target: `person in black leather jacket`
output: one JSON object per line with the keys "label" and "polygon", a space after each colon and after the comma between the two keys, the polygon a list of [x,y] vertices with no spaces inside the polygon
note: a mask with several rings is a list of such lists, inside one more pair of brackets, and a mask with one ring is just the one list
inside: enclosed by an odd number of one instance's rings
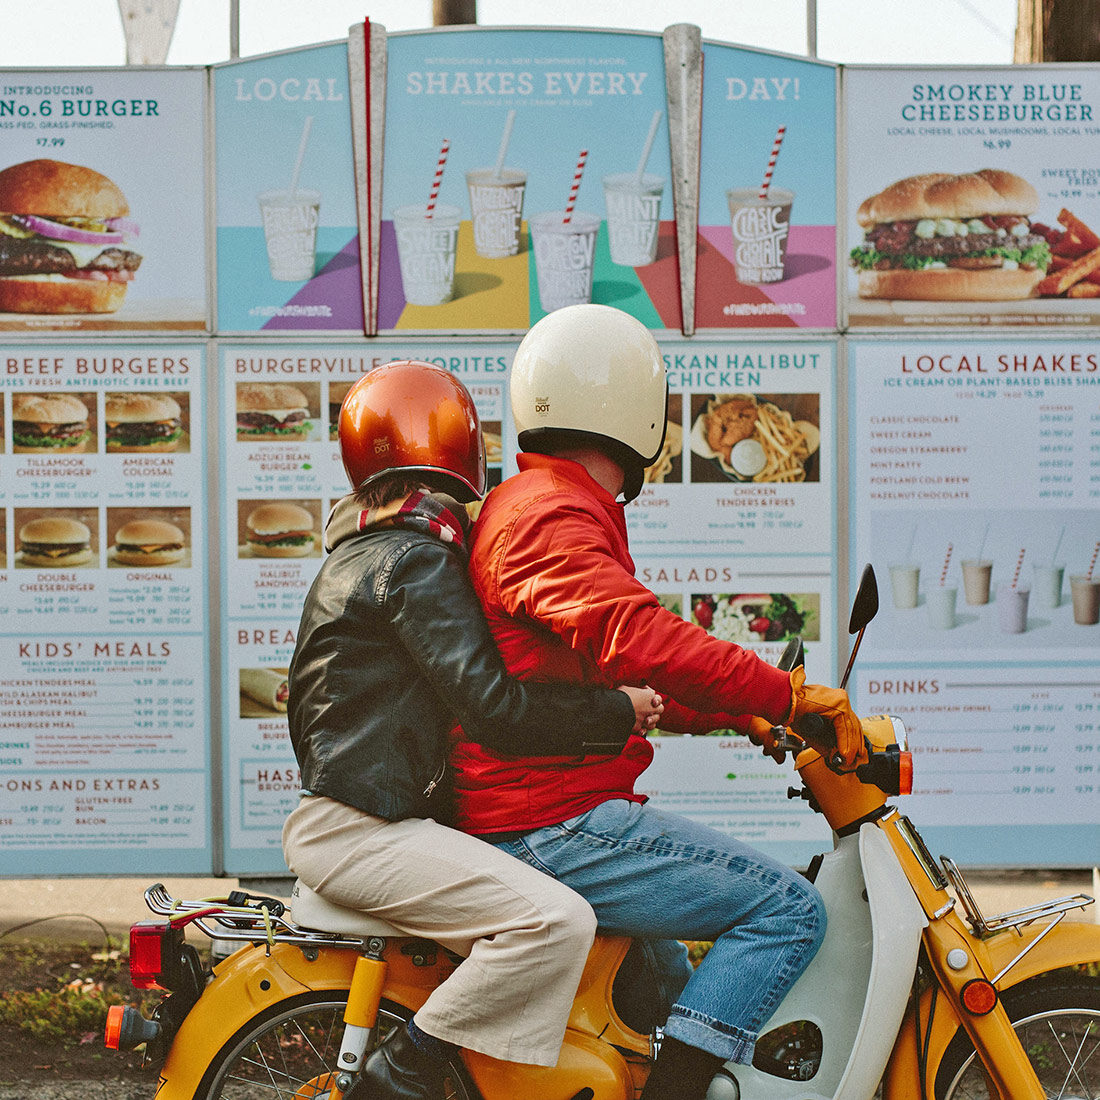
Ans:
{"label": "person in black leather jacket", "polygon": [[446,826],[451,813],[446,762],[454,726],[498,752],[553,757],[619,753],[631,732],[652,728],[662,708],[648,688],[611,689],[515,680],[508,676],[467,574],[465,507],[485,491],[484,446],[472,398],[453,374],[428,364],[404,361],[380,366],[355,383],[341,407],[339,426],[342,458],[355,492],[338,502],[325,525],[326,559],[307,596],[290,669],[289,727],[302,776],[303,794],[284,826],[283,845],[288,865],[303,882],[329,901],[376,914],[410,934],[431,938],[466,958],[416,1013],[369,1057],[347,1100],[435,1100],[447,1057],[463,1046],[500,1059],[546,1065],[556,1063],[573,997],[596,929],[591,907],[570,889],[495,848]]}

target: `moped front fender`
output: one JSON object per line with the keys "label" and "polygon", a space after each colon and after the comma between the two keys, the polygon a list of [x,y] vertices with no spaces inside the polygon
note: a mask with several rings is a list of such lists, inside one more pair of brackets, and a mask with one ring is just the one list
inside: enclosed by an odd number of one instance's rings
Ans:
{"label": "moped front fender", "polygon": [[[997,986],[1002,993],[1028,980],[1056,970],[1100,961],[1100,926],[1082,923],[1064,922],[1040,939],[1044,929],[1043,924],[1026,928],[1020,933],[1012,931],[1001,932],[984,943],[994,974],[999,973],[1031,944],[1036,945],[1012,967]],[[911,1004],[899,1033],[883,1082],[883,1100],[907,1100],[914,1095],[919,1080],[918,1039],[918,1020],[922,1042],[926,1042],[926,1088],[932,1088],[944,1052],[962,1024],[946,997],[937,997],[930,1027],[933,991],[928,988],[915,1005]]]}
{"label": "moped front fender", "polygon": [[[358,954],[355,950],[323,948],[307,955],[295,945],[275,944],[270,950],[263,944],[243,948],[217,966],[213,978],[178,1029],[161,1071],[155,1100],[194,1100],[207,1068],[227,1042],[257,1016],[284,1000],[309,992],[348,989]],[[435,966],[419,966],[396,950],[388,961],[388,972],[381,996],[415,1011],[454,967],[443,954]]]}

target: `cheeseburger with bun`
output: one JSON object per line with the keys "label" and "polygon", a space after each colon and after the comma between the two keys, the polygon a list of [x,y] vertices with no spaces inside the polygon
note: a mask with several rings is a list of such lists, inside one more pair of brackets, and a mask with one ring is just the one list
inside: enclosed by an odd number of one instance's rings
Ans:
{"label": "cheeseburger with bun", "polygon": [[284,383],[239,383],[236,388],[237,424],[237,438],[241,441],[269,441],[298,442],[307,438],[311,429],[307,397],[298,387]]}
{"label": "cheeseburger with bun", "polygon": [[275,558],[308,556],[315,550],[314,518],[307,509],[289,502],[270,502],[258,506],[249,513],[246,520],[246,540],[249,551],[254,556]]}
{"label": "cheeseburger with bun", "polygon": [[1006,170],[987,169],[965,174],[930,173],[904,178],[861,202],[856,219],[865,232],[864,243],[850,252],[850,262],[858,271],[858,294],[864,298],[982,301],[1015,300],[1030,297],[1052,259],[1047,238],[1032,231],[1029,218],[1038,209],[1038,194],[1029,182]]}
{"label": "cheeseburger with bun", "polygon": [[174,451],[179,445],[182,435],[181,408],[175,399],[167,394],[135,392],[106,393],[104,408],[104,431],[107,452],[161,452]]}
{"label": "cheeseburger with bun", "polygon": [[19,392],[12,396],[12,436],[14,453],[76,454],[84,452],[91,437],[88,408],[79,398],[67,393],[33,393]]}
{"label": "cheeseburger with bun", "polygon": [[22,525],[19,531],[21,562],[24,566],[59,568],[68,568],[88,563],[92,560],[91,535],[90,529],[82,522],[65,516],[53,515],[33,519]]}
{"label": "cheeseburger with bun", "polygon": [[138,519],[123,524],[115,534],[113,553],[114,560],[120,564],[139,567],[161,566],[179,562],[185,555],[185,535],[179,527],[166,521],[151,519]]}
{"label": "cheeseburger with bun", "polygon": [[109,178],[91,168],[39,158],[17,164],[0,171],[0,311],[24,313],[108,313],[118,310],[143,257],[127,248],[128,240],[139,232],[135,223],[128,218],[129,206],[123,193]]}

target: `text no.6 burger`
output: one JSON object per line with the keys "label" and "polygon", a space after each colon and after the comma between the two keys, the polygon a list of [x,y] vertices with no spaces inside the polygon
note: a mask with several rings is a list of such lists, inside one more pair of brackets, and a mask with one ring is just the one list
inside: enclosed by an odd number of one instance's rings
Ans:
{"label": "text no.6 burger", "polygon": [[121,190],[109,178],[87,167],[42,158],[17,164],[0,171],[0,311],[26,313],[101,313],[117,311],[143,257],[124,246],[138,233],[137,225],[127,217],[130,208]]}
{"label": "text no.6 burger", "polygon": [[863,201],[857,212],[857,221],[865,231],[865,241],[850,253],[851,264],[858,270],[858,293],[864,298],[977,301],[1016,300],[1030,297],[1052,260],[1047,238],[1032,232],[1029,217],[1038,208],[1038,193],[1025,179],[1005,170],[985,169],[966,174],[931,173],[904,178]]}

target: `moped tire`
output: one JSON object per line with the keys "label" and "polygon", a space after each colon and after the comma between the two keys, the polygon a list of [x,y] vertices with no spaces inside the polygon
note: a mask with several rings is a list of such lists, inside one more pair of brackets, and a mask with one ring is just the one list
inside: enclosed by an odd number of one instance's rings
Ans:
{"label": "moped tire", "polygon": [[[249,1021],[225,1044],[211,1062],[196,1093],[196,1100],[329,1100],[336,1072],[347,998],[346,991],[325,991],[305,994],[279,1003]],[[474,1100],[477,1096],[462,1066],[452,1065],[439,1100]],[[380,1003],[376,1041],[381,1042],[393,1028],[412,1015],[400,1006],[384,1000]]]}
{"label": "moped tire", "polygon": [[[1100,1095],[1100,977],[1090,977],[1083,973],[1062,971],[1037,977],[1005,992],[1003,1004],[1050,1100],[1076,1100]],[[935,1078],[935,1100],[990,1100],[982,1066],[967,1035],[961,1028],[947,1047]]]}

